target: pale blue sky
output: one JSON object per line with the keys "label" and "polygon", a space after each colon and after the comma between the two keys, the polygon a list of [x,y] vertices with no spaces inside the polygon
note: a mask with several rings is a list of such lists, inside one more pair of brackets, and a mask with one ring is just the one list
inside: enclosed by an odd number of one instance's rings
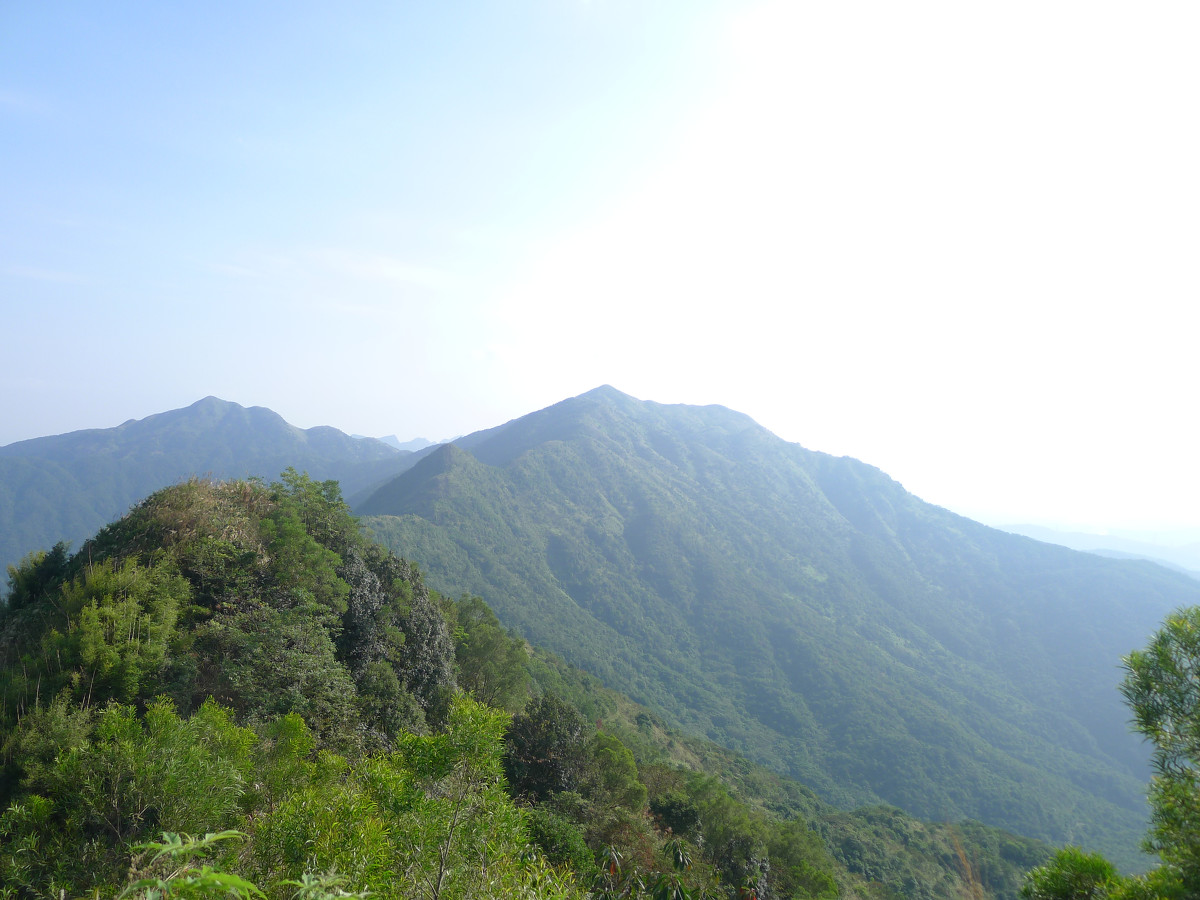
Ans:
{"label": "pale blue sky", "polygon": [[989,520],[1161,528],[1200,524],[1194,392],[1200,196],[1200,17],[1193,3],[734,2],[611,0],[533,2],[289,4],[0,3],[0,301],[6,353],[0,380],[0,443],[86,427],[108,427],[211,395],[275,410],[297,425],[436,439],[487,427],[605,383],[647,400],[730,405],[793,442],[870,461],[928,500]]}

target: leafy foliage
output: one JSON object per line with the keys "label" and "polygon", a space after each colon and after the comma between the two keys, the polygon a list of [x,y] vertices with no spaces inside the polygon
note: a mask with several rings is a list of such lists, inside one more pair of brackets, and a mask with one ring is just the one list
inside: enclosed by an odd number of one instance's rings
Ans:
{"label": "leafy foliage", "polygon": [[[68,581],[60,581],[55,592],[43,589],[39,602],[22,601],[7,614],[1,648],[4,667],[0,672],[0,694],[3,714],[18,714],[63,691],[84,704],[108,698],[132,701],[156,689],[166,668],[179,612],[190,600],[190,585],[163,562],[144,567],[131,559],[119,566],[105,559]],[[13,584],[20,584],[26,577],[24,570],[12,573]],[[66,567],[55,562],[55,567],[65,571]],[[24,587],[13,596],[24,596]]]}
{"label": "leafy foliage", "polygon": [[455,626],[455,656],[458,666],[458,679],[460,686],[488,705],[517,711],[526,699],[528,686],[527,656],[524,641],[504,631],[492,610],[478,597],[464,595],[452,607]]}
{"label": "leafy foliage", "polygon": [[498,896],[521,876],[508,868],[526,842],[519,812],[504,790],[499,753],[506,716],[462,697],[451,705],[446,731],[435,735],[405,735],[395,753],[374,757],[355,767],[332,757],[320,762],[303,781],[293,781],[288,798],[257,822],[254,838],[255,869],[264,880],[298,879],[305,868],[338,872],[373,895],[394,896],[399,888],[404,896],[425,898]]}
{"label": "leafy foliage", "polygon": [[[152,495],[121,521],[105,528],[74,557],[65,558],[62,549],[31,558],[10,573],[10,602],[4,606],[0,638],[0,725],[8,726],[62,694],[86,709],[113,700],[141,707],[162,692],[186,713],[213,697],[245,721],[267,721],[293,712],[302,716],[324,745],[346,752],[390,746],[402,731],[424,728],[427,716],[443,716],[454,688],[454,653],[448,626],[416,570],[363,539],[334,482],[315,483],[289,469],[277,484],[188,482]],[[19,765],[5,767],[0,786],[20,779]]]}
{"label": "leafy foliage", "polygon": [[515,792],[535,802],[545,801],[556,793],[578,789],[584,770],[584,745],[585,721],[570,704],[551,694],[546,694],[532,701],[524,712],[514,718],[508,732],[505,765],[508,778]]}
{"label": "leafy foliage", "polygon": [[194,858],[213,847],[217,842],[243,836],[238,832],[230,830],[218,833],[209,833],[199,838],[167,832],[163,833],[161,842],[147,842],[134,848],[150,855],[139,877],[127,884],[117,899],[122,900],[128,897],[150,900],[167,900],[173,898],[235,897],[244,900],[264,896],[258,888],[239,876],[217,870],[206,864],[195,865]]}
{"label": "leafy foliage", "polygon": [[1061,850],[1044,866],[1031,870],[1026,883],[1022,890],[1022,896],[1031,900],[1102,900],[1109,895],[1109,890],[1117,880],[1117,873],[1112,864],[1097,854],[1087,854],[1075,847],[1068,847]]}
{"label": "leafy foliage", "polygon": [[154,702],[140,718],[132,707],[112,703],[92,717],[73,711],[61,700],[42,714],[29,716],[18,729],[15,745],[36,751],[27,758],[19,797],[0,818],[0,833],[7,837],[0,861],[3,882],[36,894],[42,885],[61,883],[114,882],[123,868],[125,845],[153,832],[160,823],[197,830],[234,825],[241,817],[240,798],[250,777],[252,732],[232,724],[227,711],[207,703],[190,719],[182,720],[168,701]]}
{"label": "leafy foliage", "polygon": [[1200,892],[1200,607],[1191,607],[1169,615],[1146,649],[1131,653],[1125,660],[1126,677],[1121,689],[1133,712],[1135,726],[1153,745],[1153,777],[1150,790],[1153,823],[1147,849],[1158,853],[1167,864],[1178,869],[1186,889]]}

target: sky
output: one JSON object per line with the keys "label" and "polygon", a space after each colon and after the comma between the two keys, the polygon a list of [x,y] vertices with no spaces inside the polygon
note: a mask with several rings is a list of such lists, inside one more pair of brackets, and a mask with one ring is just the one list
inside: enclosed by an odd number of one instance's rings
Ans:
{"label": "sky", "polygon": [[1200,4],[1091,2],[588,0],[408,3],[0,3],[0,443],[120,422],[187,405],[207,395],[274,410],[297,426],[332,425],[349,433],[444,439],[503,422],[606,383],[646,401],[723,405],[746,413],[784,439],[876,465],[924,499],[985,521],[1160,533],[1200,526],[1195,392],[1200,282]]}

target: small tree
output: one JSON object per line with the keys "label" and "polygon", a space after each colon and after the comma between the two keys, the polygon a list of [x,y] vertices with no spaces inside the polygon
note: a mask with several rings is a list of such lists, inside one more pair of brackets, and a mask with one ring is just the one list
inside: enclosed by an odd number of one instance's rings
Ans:
{"label": "small tree", "polygon": [[480,597],[465,595],[453,605],[457,628],[455,632],[455,651],[459,672],[459,685],[473,694],[476,699],[489,705],[514,711],[520,708],[528,694],[529,675],[526,666],[528,655],[523,641],[504,630],[493,612]]}
{"label": "small tree", "polygon": [[1152,760],[1153,776],[1148,793],[1152,812],[1151,831],[1146,843],[1148,851],[1158,852],[1166,865],[1176,867],[1185,889],[1191,897],[1200,893],[1200,608],[1194,607],[1171,614],[1145,650],[1134,652],[1124,659],[1125,676],[1121,690],[1134,715],[1134,726],[1155,745]]}
{"label": "small tree", "polygon": [[524,713],[514,717],[506,742],[504,763],[507,776],[514,792],[536,802],[541,802],[558,792],[577,789],[584,773],[584,742],[585,722],[580,714],[567,702],[551,694],[545,694],[529,703]]}
{"label": "small tree", "polygon": [[1100,900],[1109,896],[1108,892],[1119,878],[1113,865],[1098,854],[1088,854],[1075,847],[1062,848],[1046,865],[1034,869],[1029,872],[1021,892],[1023,897],[1033,900]]}

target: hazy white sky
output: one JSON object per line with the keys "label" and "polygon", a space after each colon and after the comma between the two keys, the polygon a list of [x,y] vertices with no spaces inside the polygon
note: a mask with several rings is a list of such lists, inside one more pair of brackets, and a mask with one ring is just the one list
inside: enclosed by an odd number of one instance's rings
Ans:
{"label": "hazy white sky", "polygon": [[86,427],[106,427],[213,395],[271,408],[301,427],[327,423],[348,432],[443,438],[499,423],[604,383],[657,402],[718,403],[746,412],[787,440],[875,464],[925,499],[986,520],[1155,528],[1200,526],[1195,397],[1200,240],[1200,6],[1189,2],[711,2],[707,0],[532,0],[510,3],[0,4],[0,310],[5,350],[0,382],[0,443]]}

